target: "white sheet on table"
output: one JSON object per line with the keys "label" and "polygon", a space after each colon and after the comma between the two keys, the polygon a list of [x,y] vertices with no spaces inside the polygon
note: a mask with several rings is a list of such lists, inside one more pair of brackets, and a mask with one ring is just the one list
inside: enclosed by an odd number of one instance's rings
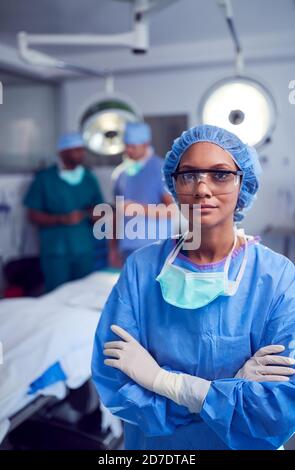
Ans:
{"label": "white sheet on table", "polygon": [[[15,301],[11,304],[1,305],[0,317],[1,331],[3,346],[3,357],[4,361],[1,367],[0,402],[0,420],[4,412],[7,417],[8,402],[11,402],[14,396],[18,397],[26,393],[29,384],[42,375],[50,366],[59,361],[63,367],[63,360],[68,364],[68,357],[73,354],[80,359],[80,363],[84,363],[83,378],[90,376],[90,363],[94,334],[99,318],[99,313],[95,314],[87,309],[80,308],[74,309],[69,306],[60,305],[52,302],[32,302],[31,306],[22,306],[20,301]],[[66,373],[71,381],[81,381],[81,368],[67,367]],[[9,322],[5,321],[9,315]],[[5,311],[7,306],[10,312]]]}
{"label": "white sheet on table", "polygon": [[[29,398],[26,394],[29,384],[39,377],[52,365],[56,362],[60,362],[68,378],[67,385],[72,388],[79,387],[90,375],[90,366],[94,334],[99,318],[101,310],[111,289],[118,278],[117,274],[99,272],[93,274],[81,280],[65,284],[51,293],[38,298],[14,299],[0,301],[0,340],[3,344],[3,355],[4,363],[0,367],[0,420],[2,431],[7,425],[7,418],[19,410],[22,403]],[[114,418],[105,410],[106,418],[111,423]],[[93,310],[97,311],[96,315]]]}
{"label": "white sheet on table", "polygon": [[119,274],[115,273],[100,271],[92,274],[81,280],[67,283],[56,289],[52,292],[46,295],[46,299],[53,299],[59,302],[73,306],[81,306],[96,310],[102,310],[104,306],[105,302],[118,278]]}

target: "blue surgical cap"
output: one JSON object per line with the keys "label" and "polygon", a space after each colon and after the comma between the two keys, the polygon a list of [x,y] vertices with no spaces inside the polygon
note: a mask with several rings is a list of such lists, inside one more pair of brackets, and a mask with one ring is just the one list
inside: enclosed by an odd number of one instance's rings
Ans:
{"label": "blue surgical cap", "polygon": [[126,126],[124,134],[124,141],[126,145],[138,145],[143,144],[150,143],[151,139],[151,130],[149,125],[143,122],[130,122],[126,124]]}
{"label": "blue surgical cap", "polygon": [[234,215],[234,222],[240,222],[244,217],[244,212],[250,208],[259,188],[259,177],[261,173],[261,168],[256,150],[248,145],[243,143],[236,135],[222,128],[209,125],[200,125],[183,132],[181,136],[174,141],[172,148],[166,155],[163,170],[165,180],[168,188],[176,201],[177,199],[172,177],[172,173],[176,170],[183,154],[191,145],[200,142],[209,142],[217,145],[229,153],[237,165],[243,172],[242,182]]}
{"label": "blue surgical cap", "polygon": [[85,147],[85,144],[83,139],[81,135],[77,132],[73,132],[69,133],[66,133],[60,136],[57,146],[58,151],[61,151],[74,148]]}

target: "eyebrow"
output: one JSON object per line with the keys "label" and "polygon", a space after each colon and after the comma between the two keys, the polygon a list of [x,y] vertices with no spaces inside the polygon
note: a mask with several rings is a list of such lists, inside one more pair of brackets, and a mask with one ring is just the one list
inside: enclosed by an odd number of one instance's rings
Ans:
{"label": "eyebrow", "polygon": [[[226,163],[217,163],[217,164],[203,168],[206,169],[223,169],[236,170],[236,168],[231,168],[233,167]],[[189,170],[198,169],[202,170],[202,168],[196,168],[195,166],[187,165],[183,165],[178,168],[178,170],[184,170],[188,169]]]}

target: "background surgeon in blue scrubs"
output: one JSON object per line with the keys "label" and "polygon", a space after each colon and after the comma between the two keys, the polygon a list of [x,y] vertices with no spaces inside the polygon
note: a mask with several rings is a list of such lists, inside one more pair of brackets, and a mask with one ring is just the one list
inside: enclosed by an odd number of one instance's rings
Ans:
{"label": "background surgeon in blue scrubs", "polygon": [[[184,237],[157,242],[134,253],[128,258],[120,277],[107,302],[97,329],[92,362],[93,379],[103,403],[125,422],[125,447],[131,449],[277,449],[288,440],[295,430],[295,384],[294,375],[295,313],[295,268],[291,261],[261,244],[257,238],[247,236],[235,228],[235,223],[243,219],[245,210],[249,208],[258,189],[260,168],[256,152],[233,134],[223,129],[203,124],[185,131],[174,143],[165,160],[164,173],[168,187],[178,203],[199,204],[201,223],[201,243],[198,249],[184,251]],[[193,213],[191,209],[189,217],[191,225]]]}
{"label": "background surgeon in blue scrubs", "polygon": [[[131,204],[136,203],[140,205],[144,212],[142,222],[149,220],[150,233],[154,234],[154,237],[148,236],[148,233],[143,233],[143,237],[131,239],[125,236],[117,240],[114,238],[110,244],[110,263],[113,265],[121,265],[131,253],[137,249],[147,245],[160,238],[160,230],[168,231],[168,237],[171,233],[171,220],[162,217],[160,208],[158,207],[160,217],[155,217],[149,206],[149,218],[147,214],[148,204],[153,204],[158,205],[162,202],[164,215],[166,215],[165,207],[173,203],[173,199],[165,187],[162,173],[163,159],[154,154],[151,144],[151,130],[148,124],[144,122],[131,122],[126,125],[124,134],[125,152],[122,164],[117,167],[113,173],[114,187],[114,196],[123,196],[125,211]],[[130,219],[127,215],[124,218],[124,230]],[[161,223],[166,225],[160,226]]]}
{"label": "background surgeon in blue scrubs", "polygon": [[58,143],[59,160],[57,164],[39,172],[36,176],[25,197],[24,202],[28,209],[28,219],[39,227],[41,264],[44,275],[46,291],[50,291],[63,283],[83,277],[93,271],[94,263],[94,238],[92,230],[92,215],[93,207],[103,201],[98,183],[94,175],[83,166],[85,151],[83,140],[79,133],[68,133],[61,136]]}

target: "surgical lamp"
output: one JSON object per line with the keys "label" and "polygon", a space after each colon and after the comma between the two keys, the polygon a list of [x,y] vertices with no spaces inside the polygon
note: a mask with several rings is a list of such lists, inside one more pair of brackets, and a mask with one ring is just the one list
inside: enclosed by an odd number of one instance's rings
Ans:
{"label": "surgical lamp", "polygon": [[277,111],[275,102],[271,94],[265,86],[259,81],[244,74],[244,63],[242,50],[233,19],[233,14],[230,0],[220,0],[219,3],[221,7],[225,9],[225,15],[227,24],[235,47],[236,59],[236,73],[234,76],[225,78],[212,85],[205,94],[200,104],[200,118],[201,122],[222,127],[236,134],[244,141],[251,145],[258,147],[269,141],[276,124]]}
{"label": "surgical lamp", "polygon": [[135,105],[130,103],[130,100],[113,92],[108,92],[96,100],[85,109],[80,120],[80,129],[87,148],[95,155],[114,156],[122,153],[124,149],[124,145],[123,136],[125,128],[127,122],[134,122],[142,119],[141,113],[137,110]]}

